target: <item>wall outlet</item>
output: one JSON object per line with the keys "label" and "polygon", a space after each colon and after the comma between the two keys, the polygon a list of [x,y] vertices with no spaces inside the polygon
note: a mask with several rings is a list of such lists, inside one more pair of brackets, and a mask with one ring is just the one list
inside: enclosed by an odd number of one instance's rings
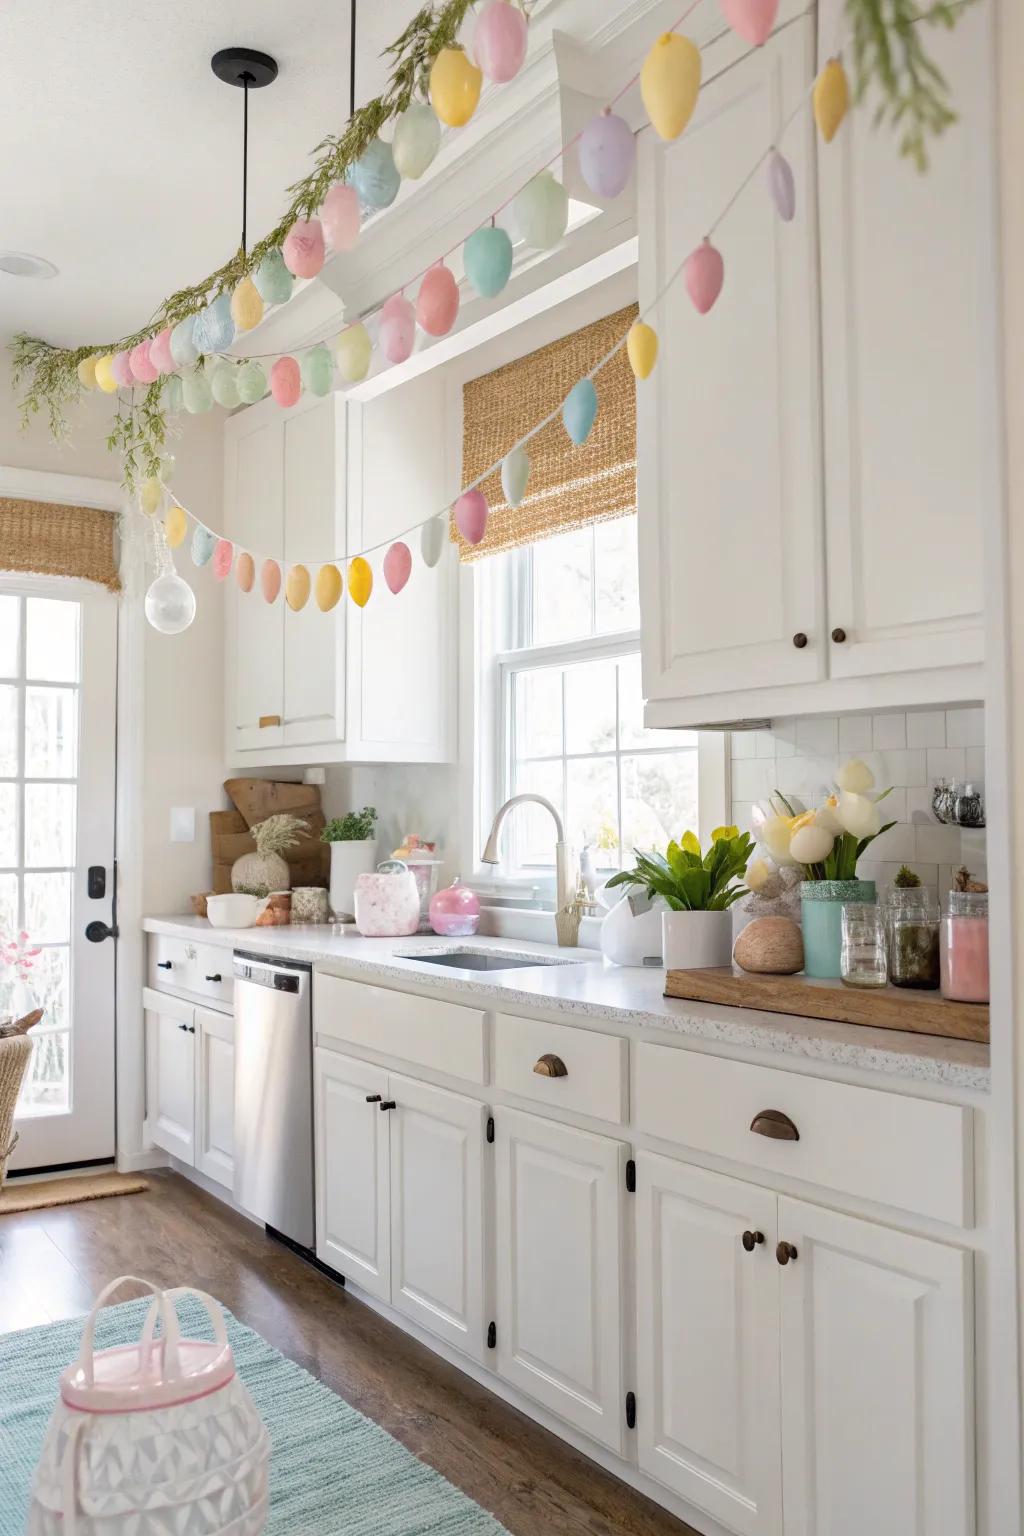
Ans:
{"label": "wall outlet", "polygon": [[172,807],[170,811],[170,841],[178,843],[190,843],[195,841],[195,807]]}

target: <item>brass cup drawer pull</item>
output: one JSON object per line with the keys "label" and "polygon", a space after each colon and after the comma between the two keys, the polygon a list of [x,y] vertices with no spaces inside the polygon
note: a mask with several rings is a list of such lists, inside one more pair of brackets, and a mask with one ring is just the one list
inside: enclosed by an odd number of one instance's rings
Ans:
{"label": "brass cup drawer pull", "polygon": [[742,1243],[743,1247],[748,1253],[753,1251],[755,1247],[764,1243],[765,1239],[764,1234],[759,1231],[745,1230],[742,1235]]}
{"label": "brass cup drawer pull", "polygon": [[795,1261],[799,1255],[796,1247],[788,1241],[780,1241],[777,1246],[776,1251],[776,1258],[779,1265],[785,1266],[791,1261]]}
{"label": "brass cup drawer pull", "polygon": [[552,1053],[545,1053],[537,1061],[532,1069],[535,1074],[551,1078],[560,1078],[568,1076],[568,1069],[560,1057]]}
{"label": "brass cup drawer pull", "polygon": [[751,1132],[771,1139],[791,1141],[800,1140],[798,1129],[790,1117],[783,1112],[771,1108],[758,1113],[752,1121],[749,1128]]}

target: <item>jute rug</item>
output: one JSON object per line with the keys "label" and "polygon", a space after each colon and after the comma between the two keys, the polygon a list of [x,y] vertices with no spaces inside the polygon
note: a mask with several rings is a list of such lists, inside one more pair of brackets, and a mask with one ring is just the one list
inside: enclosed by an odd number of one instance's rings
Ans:
{"label": "jute rug", "polygon": [[22,1183],[17,1180],[9,1181],[0,1193],[0,1215],[37,1210],[113,1196],[132,1194],[145,1191],[150,1187],[145,1179],[111,1172]]}

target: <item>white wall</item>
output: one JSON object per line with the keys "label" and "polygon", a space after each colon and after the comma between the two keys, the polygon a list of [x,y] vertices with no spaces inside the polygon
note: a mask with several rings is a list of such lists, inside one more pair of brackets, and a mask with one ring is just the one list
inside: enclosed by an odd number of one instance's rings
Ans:
{"label": "white wall", "polygon": [[456,765],[385,765],[328,768],[322,798],[325,815],[332,818],[371,804],[378,810],[378,857],[388,857],[407,833],[416,833],[430,841],[438,841],[443,864],[439,878],[444,882],[469,871],[473,863],[458,846],[458,771]]}

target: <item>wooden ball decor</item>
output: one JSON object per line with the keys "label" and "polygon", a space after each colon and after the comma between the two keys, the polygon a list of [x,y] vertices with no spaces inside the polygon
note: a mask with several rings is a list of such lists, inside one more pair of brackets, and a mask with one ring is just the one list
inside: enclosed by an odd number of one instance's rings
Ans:
{"label": "wooden ball decor", "polygon": [[801,929],[791,918],[777,916],[766,916],[752,921],[743,929],[736,941],[733,958],[740,968],[750,973],[790,975],[802,971],[804,963],[804,953]]}

